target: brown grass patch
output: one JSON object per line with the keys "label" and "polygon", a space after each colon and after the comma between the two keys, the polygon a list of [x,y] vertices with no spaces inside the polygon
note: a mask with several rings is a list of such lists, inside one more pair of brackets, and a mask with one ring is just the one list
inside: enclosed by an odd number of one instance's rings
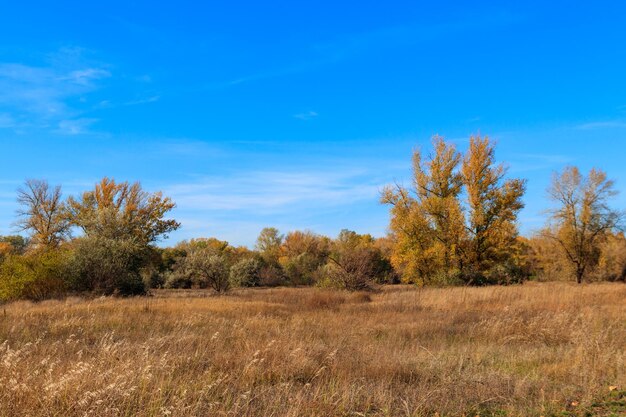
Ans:
{"label": "brown grass patch", "polygon": [[545,284],[506,287],[423,289],[405,286],[386,287],[376,293],[352,293],[309,288],[248,289],[217,297],[202,291],[162,291],[149,298],[84,300],[76,298],[38,303],[17,302],[0,309],[0,416],[34,415],[233,416],[416,416],[489,415],[532,416],[623,415],[626,411],[626,286],[617,284],[574,285],[564,284]]}

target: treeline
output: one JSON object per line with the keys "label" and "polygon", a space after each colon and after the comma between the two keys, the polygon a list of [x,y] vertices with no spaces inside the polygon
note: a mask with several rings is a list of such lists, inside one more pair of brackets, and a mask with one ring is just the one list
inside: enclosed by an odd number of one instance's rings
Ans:
{"label": "treeline", "polygon": [[265,228],[260,232],[254,251],[244,247],[233,247],[227,242],[213,238],[184,241],[172,248],[160,249],[162,260],[160,270],[153,270],[150,286],[170,288],[211,288],[218,292],[226,291],[232,286],[246,287],[267,286],[308,286],[313,285],[354,290],[366,290],[373,284],[395,283],[400,281],[389,260],[387,239],[375,239],[369,235],[361,235],[345,229],[334,239],[307,231],[293,231],[284,236],[276,228]]}
{"label": "treeline", "polygon": [[274,228],[262,229],[254,249],[236,247],[215,238],[200,238],[182,242],[173,247],[159,248],[155,243],[180,227],[178,221],[166,218],[175,205],[169,197],[144,191],[139,183],[117,182],[107,177],[79,196],[63,197],[60,186],[52,187],[44,180],[28,180],[18,192],[19,211],[15,226],[25,235],[0,236],[0,301],[24,298],[38,300],[70,293],[135,295],[145,293],[153,288],[209,288],[221,293],[233,287],[314,285],[352,290],[367,290],[377,285],[404,282],[425,285],[479,285],[519,283],[529,279],[546,280],[605,280],[624,281],[626,277],[626,239],[620,231],[622,212],[611,209],[609,202],[616,193],[614,183],[600,170],[592,170],[585,177],[574,166],[554,175],[548,193],[553,203],[545,228],[529,238],[519,237],[518,218],[526,185],[525,179],[508,178],[505,166],[496,162],[494,143],[487,138],[472,137],[464,155],[450,142],[435,136],[430,153],[415,152],[413,156],[413,181],[410,187],[395,185],[384,189],[381,200],[390,207],[391,218],[388,237],[378,238],[344,230],[334,239],[307,231],[293,231],[284,235]]}

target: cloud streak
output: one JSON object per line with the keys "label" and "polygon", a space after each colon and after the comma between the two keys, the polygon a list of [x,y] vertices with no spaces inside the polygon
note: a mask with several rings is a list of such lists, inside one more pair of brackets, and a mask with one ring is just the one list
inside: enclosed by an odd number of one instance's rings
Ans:
{"label": "cloud streak", "polygon": [[[87,59],[82,48],[63,48],[56,52],[46,55],[43,63],[33,65],[20,62],[0,62],[0,129],[12,129],[17,132],[44,130],[56,134],[82,135],[93,133],[90,129],[99,119],[89,114],[114,107],[141,105],[158,101],[161,96],[145,92],[136,94],[134,100],[119,98],[116,105],[107,99],[92,100],[97,92],[101,96],[107,84],[106,79],[115,78],[108,64]],[[119,76],[115,81],[120,82]]]}
{"label": "cloud streak", "polygon": [[318,113],[314,111],[306,111],[308,112],[299,113],[294,115],[293,117],[297,119],[304,120],[310,120],[317,117],[318,115]]}
{"label": "cloud streak", "polygon": [[626,121],[620,120],[607,120],[603,121],[600,121],[584,123],[575,126],[575,129],[580,130],[595,130],[599,129],[620,128],[626,128]]}
{"label": "cloud streak", "polygon": [[[86,127],[96,120],[80,118],[81,111],[77,106],[69,105],[70,101],[79,99],[97,90],[101,80],[111,77],[111,73],[102,66],[94,66],[83,63],[75,62],[77,58],[75,50],[65,61],[59,56],[46,66],[32,66],[21,63],[9,62],[0,63],[0,128],[48,128],[59,133],[77,134],[86,132]],[[70,68],[66,68],[70,62]]]}
{"label": "cloud streak", "polygon": [[187,210],[219,211],[224,210],[253,213],[274,214],[287,212],[305,207],[309,209],[353,204],[355,201],[376,199],[383,184],[365,180],[362,173],[358,171],[341,173],[258,171],[240,175],[230,175],[222,177],[205,177],[196,181],[172,185],[164,191],[177,202],[180,209]]}

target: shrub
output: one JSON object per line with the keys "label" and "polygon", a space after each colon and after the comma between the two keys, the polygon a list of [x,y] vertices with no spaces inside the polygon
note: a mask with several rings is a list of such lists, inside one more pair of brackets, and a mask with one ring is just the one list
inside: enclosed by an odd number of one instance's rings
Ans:
{"label": "shrub", "polygon": [[193,284],[191,277],[185,274],[178,271],[173,271],[166,274],[165,279],[164,287],[170,289],[188,289],[192,288]]}
{"label": "shrub", "polygon": [[41,252],[36,252],[23,255],[8,255],[0,266],[0,300],[5,301],[19,299],[27,299],[37,301],[61,295],[68,288],[66,279],[69,275],[69,251],[62,249],[57,249]]}
{"label": "shrub", "polygon": [[324,270],[326,278],[339,287],[352,291],[365,290],[370,289],[370,284],[377,275],[377,254],[374,249],[365,247],[354,247],[346,246],[338,248],[334,254],[329,258],[330,262],[326,266]]}
{"label": "shrub", "polygon": [[261,269],[259,272],[259,285],[272,287],[284,285],[288,284],[288,283],[282,269],[279,265],[271,264],[265,263],[267,264],[262,265]]}
{"label": "shrub", "polygon": [[505,262],[496,265],[488,270],[486,274],[488,278],[488,283],[502,285],[518,284],[528,279],[528,274],[524,269],[524,268],[511,262]]}
{"label": "shrub", "polygon": [[512,262],[505,262],[507,261],[495,265],[485,271],[476,271],[469,268],[462,272],[458,276],[460,281],[464,284],[474,286],[497,285],[503,285],[518,284],[523,282],[528,279],[529,276],[526,270],[522,267]]}
{"label": "shrub", "polygon": [[239,261],[230,268],[230,281],[233,286],[242,287],[254,287],[260,285],[262,265],[259,260],[252,258],[247,258]]}
{"label": "shrub", "polygon": [[310,285],[315,283],[318,277],[317,270],[321,266],[319,258],[309,253],[304,253],[282,260],[282,267],[286,277],[292,285]]}
{"label": "shrub", "polygon": [[147,253],[145,245],[138,244],[134,239],[91,238],[87,237],[79,239],[75,242],[75,250],[73,262],[74,280],[71,285],[73,289],[81,291],[88,291],[101,294],[135,295],[145,293],[146,288],[141,276],[141,271],[147,261]]}
{"label": "shrub", "polygon": [[161,288],[165,285],[165,274],[160,272],[155,266],[150,266],[145,268],[141,272],[142,282],[143,280],[146,289]]}
{"label": "shrub", "polygon": [[339,292],[334,292],[322,290],[316,290],[305,297],[302,301],[302,305],[309,309],[337,309],[338,307],[346,302],[346,297]]}
{"label": "shrub", "polygon": [[229,270],[226,259],[223,255],[216,254],[214,249],[207,247],[194,248],[186,255],[188,256],[179,258],[176,267],[176,273],[180,274],[190,279],[193,284],[200,288],[211,288],[219,293],[227,291],[230,287],[229,278]]}

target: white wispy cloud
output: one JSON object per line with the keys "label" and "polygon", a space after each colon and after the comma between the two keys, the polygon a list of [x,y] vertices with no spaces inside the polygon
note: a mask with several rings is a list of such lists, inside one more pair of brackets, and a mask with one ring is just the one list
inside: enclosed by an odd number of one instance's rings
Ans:
{"label": "white wispy cloud", "polygon": [[80,118],[76,119],[68,120],[63,120],[59,121],[58,126],[57,132],[62,134],[73,135],[85,134],[89,132],[89,127],[98,121],[98,119],[92,118]]}
{"label": "white wispy cloud", "polygon": [[218,176],[207,176],[165,187],[163,192],[174,200],[178,206],[173,214],[182,224],[182,229],[173,235],[172,239],[182,239],[201,236],[215,236],[240,244],[253,245],[254,239],[263,227],[273,226],[285,231],[297,229],[308,229],[323,233],[336,233],[319,218],[338,215],[349,216],[355,223],[357,215],[349,215],[357,206],[378,207],[380,192],[388,180],[379,177],[367,169],[339,167],[327,169],[299,171],[295,169],[267,171],[253,171],[242,174],[225,173]]}
{"label": "white wispy cloud", "polygon": [[308,111],[304,112],[293,115],[294,118],[302,120],[310,120],[317,117],[318,115],[318,113],[314,111]]}
{"label": "white wispy cloud", "polygon": [[68,75],[61,76],[60,81],[69,81],[73,83],[85,86],[91,86],[93,81],[101,79],[110,77],[111,73],[107,70],[99,68],[88,68],[84,69],[71,71]]}
{"label": "white wispy cloud", "polygon": [[110,109],[122,107],[141,105],[145,104],[154,103],[160,100],[160,95],[150,95],[122,102],[117,102],[110,100],[102,100],[97,103],[94,107],[96,109]]}
{"label": "white wispy cloud", "polygon": [[584,123],[576,125],[574,129],[583,130],[590,130],[612,128],[626,128],[626,121],[622,120],[605,120],[603,121],[597,121]]}
{"label": "white wispy cloud", "polygon": [[231,175],[220,177],[205,177],[193,182],[176,184],[166,188],[165,192],[173,198],[181,209],[214,211],[223,210],[234,210],[248,212],[278,213],[306,207],[326,207],[351,204],[358,200],[371,199],[376,200],[383,184],[365,180],[361,171],[335,173],[279,171],[258,171],[240,175]]}
{"label": "white wispy cloud", "polygon": [[[72,101],[79,101],[99,88],[99,81],[111,77],[110,71],[103,66],[96,66],[91,62],[82,64],[79,59],[79,52],[70,48],[67,52],[60,51],[48,64],[38,66],[12,62],[0,62],[0,112],[2,116],[0,123],[2,127],[37,128],[45,128],[57,131],[70,132],[74,134],[86,132],[86,127],[94,121],[80,117],[82,112]],[[64,61],[63,54],[69,54]]]}
{"label": "white wispy cloud", "polygon": [[158,95],[153,95],[151,96],[128,101],[122,104],[125,106],[130,106],[143,104],[152,103],[156,102],[160,100],[160,96]]}
{"label": "white wispy cloud", "polygon": [[[108,79],[114,77],[109,64],[96,61],[85,56],[93,53],[77,47],[67,47],[41,57],[41,62],[35,65],[22,62],[0,62],[0,128],[20,131],[42,129],[55,133],[76,135],[92,133],[89,128],[97,121],[92,112],[114,107],[139,105],[158,101],[160,96],[151,92],[136,92],[133,99],[120,98],[113,100],[102,97]],[[134,84],[145,84],[145,82],[133,79]]]}

